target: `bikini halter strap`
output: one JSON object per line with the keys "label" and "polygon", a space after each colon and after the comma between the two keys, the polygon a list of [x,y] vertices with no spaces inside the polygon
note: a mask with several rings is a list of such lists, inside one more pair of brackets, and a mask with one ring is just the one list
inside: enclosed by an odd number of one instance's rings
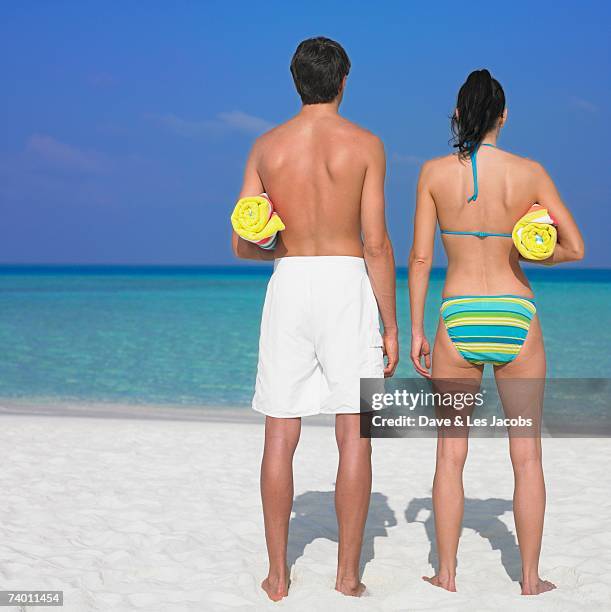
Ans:
{"label": "bikini halter strap", "polygon": [[477,152],[481,146],[487,146],[497,148],[496,145],[489,143],[479,143],[473,150],[470,154],[470,158],[471,162],[473,177],[474,190],[473,194],[468,200],[469,203],[476,201],[478,196],[478,189],[477,166]]}

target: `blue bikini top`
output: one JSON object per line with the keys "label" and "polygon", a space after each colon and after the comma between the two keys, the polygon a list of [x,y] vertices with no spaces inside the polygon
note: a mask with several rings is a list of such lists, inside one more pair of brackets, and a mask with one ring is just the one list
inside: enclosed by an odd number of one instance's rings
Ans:
{"label": "blue bikini top", "polygon": [[[477,153],[481,145],[496,148],[496,145],[488,143],[481,143],[474,148],[474,149],[470,154],[470,159],[472,168],[474,188],[473,195],[468,199],[468,203],[476,201],[478,196],[477,162]],[[452,235],[472,235],[480,238],[493,237],[512,237],[511,233],[497,233],[478,231],[463,231],[441,230],[441,234]]]}

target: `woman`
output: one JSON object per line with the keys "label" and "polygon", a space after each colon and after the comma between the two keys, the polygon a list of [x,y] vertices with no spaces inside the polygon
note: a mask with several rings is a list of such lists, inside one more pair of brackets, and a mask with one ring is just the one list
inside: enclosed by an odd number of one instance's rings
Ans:
{"label": "woman", "polygon": [[[542,263],[549,265],[582,259],[584,251],[582,237],[570,213],[563,203],[551,179],[541,165],[497,148],[497,138],[507,119],[503,88],[486,69],[471,73],[460,89],[451,123],[457,153],[429,161],[423,165],[418,183],[414,239],[409,262],[409,283],[412,329],[411,358],[416,371],[427,378],[469,380],[479,386],[485,362],[493,364],[497,386],[507,379],[522,378],[545,379],[546,363],[542,335],[532,291],[519,263],[521,258],[511,239],[511,231],[516,222],[535,201],[546,207],[557,223],[558,241],[553,255]],[[514,515],[522,562],[522,595],[538,594],[555,588],[553,584],[540,578],[538,568],[545,504],[545,487],[542,469],[540,435],[528,437],[510,437],[510,453],[515,478]],[[426,581],[455,592],[456,558],[464,504],[462,474],[468,446],[467,436],[445,437],[439,434],[436,469],[433,487],[433,501],[439,562],[437,574]],[[430,346],[424,334],[424,311],[437,222],[440,227],[448,264],[440,318],[431,361]],[[497,313],[493,337],[481,329],[490,324]],[[468,324],[473,312],[477,312],[479,325]],[[505,312],[502,326],[498,328],[498,311]],[[472,313],[460,319],[463,312]]]}

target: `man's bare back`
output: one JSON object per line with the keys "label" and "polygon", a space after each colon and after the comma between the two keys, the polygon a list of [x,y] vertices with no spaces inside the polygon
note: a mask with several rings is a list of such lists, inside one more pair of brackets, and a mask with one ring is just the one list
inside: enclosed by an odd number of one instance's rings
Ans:
{"label": "man's bare back", "polygon": [[[238,258],[268,260],[299,256],[348,256],[364,258],[385,330],[396,334],[394,258],[386,227],[384,190],[385,172],[385,156],[382,142],[378,137],[343,118],[338,113],[341,96],[327,104],[304,105],[298,115],[263,135],[254,144],[247,162],[240,198],[267,192],[286,227],[279,235],[278,243],[272,251],[266,251],[233,235],[233,249]],[[396,367],[394,342],[389,359],[389,374]]]}
{"label": "man's bare back", "polygon": [[334,108],[330,109],[325,105],[314,105],[305,108],[295,117],[260,137],[254,145],[251,157],[254,173],[245,183],[242,196],[264,191],[268,193],[278,213],[286,225],[275,251],[275,257],[294,256],[343,255],[363,257],[363,246],[361,236],[361,202],[364,184],[369,168],[374,174],[376,161],[383,160],[383,148],[377,137],[340,116]]}

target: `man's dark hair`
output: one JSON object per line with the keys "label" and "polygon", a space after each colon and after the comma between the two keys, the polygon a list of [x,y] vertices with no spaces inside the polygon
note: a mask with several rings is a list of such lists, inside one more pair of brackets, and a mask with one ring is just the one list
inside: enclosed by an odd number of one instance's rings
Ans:
{"label": "man's dark hair", "polygon": [[316,104],[330,102],[338,96],[343,79],[349,72],[351,64],[347,54],[340,44],[322,36],[305,40],[299,44],[292,58],[290,69],[298,92],[304,104]]}

